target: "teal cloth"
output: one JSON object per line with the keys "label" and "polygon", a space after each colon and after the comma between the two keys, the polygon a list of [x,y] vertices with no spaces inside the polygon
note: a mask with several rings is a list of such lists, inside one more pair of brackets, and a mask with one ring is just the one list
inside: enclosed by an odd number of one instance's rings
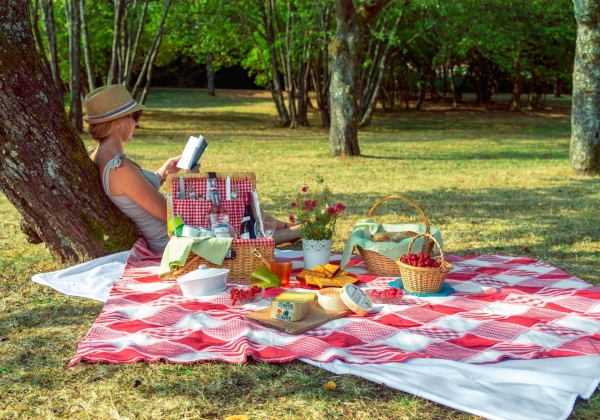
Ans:
{"label": "teal cloth", "polygon": [[[358,245],[364,249],[373,251],[383,255],[395,261],[399,257],[407,253],[409,244],[412,238],[407,238],[400,242],[375,242],[371,241],[371,236],[379,232],[389,232],[412,231],[420,234],[425,232],[425,225],[411,224],[381,224],[376,222],[372,219],[361,219],[353,227],[353,231],[346,243],[340,264],[341,267],[345,267],[349,262],[355,246]],[[413,253],[420,252],[424,239],[419,237],[414,243],[412,247]],[[431,234],[434,236],[441,246],[443,246],[441,234],[439,230],[430,227]],[[437,253],[439,251],[436,246]]]}
{"label": "teal cloth", "polygon": [[170,276],[171,271],[178,267],[184,266],[191,251],[214,264],[221,265],[234,239],[228,238],[200,237],[172,237],[169,241],[164,251],[160,266],[159,277],[166,281]]}

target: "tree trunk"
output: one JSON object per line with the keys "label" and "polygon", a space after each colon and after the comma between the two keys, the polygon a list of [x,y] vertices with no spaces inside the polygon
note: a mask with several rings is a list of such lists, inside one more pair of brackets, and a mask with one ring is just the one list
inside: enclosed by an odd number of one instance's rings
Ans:
{"label": "tree trunk", "polygon": [[131,80],[134,64],[138,49],[140,37],[143,30],[146,12],[148,7],[149,0],[146,0],[143,7],[139,22],[133,47],[128,53],[128,57],[127,64],[125,82],[125,86],[129,89],[131,85]]}
{"label": "tree trunk", "polygon": [[164,26],[169,9],[171,4],[171,0],[166,0],[166,1],[160,23],[152,43],[144,61],[142,68],[134,86],[132,94],[133,98],[137,98],[142,81],[146,75],[148,70],[148,66],[152,66],[154,61],[152,59],[153,55],[155,57],[157,56],[152,54],[155,50],[158,51],[157,46],[164,30]]}
{"label": "tree trunk", "polygon": [[53,9],[54,0],[40,0],[41,2],[45,33],[50,57],[49,62],[57,97],[64,106],[64,85],[62,80],[58,63],[57,42]]}
{"label": "tree trunk", "polygon": [[275,105],[280,119],[279,124],[282,127],[288,127],[290,124],[290,118],[283,96],[283,89],[281,85],[281,77],[277,60],[276,45],[274,26],[272,19],[273,13],[271,10],[272,5],[271,0],[267,0],[267,7],[266,9],[263,0],[259,0],[259,4],[269,52],[269,59],[271,70],[272,90],[275,102]]}
{"label": "tree trunk", "polygon": [[87,19],[85,5],[85,0],[79,0],[81,17],[81,28],[83,44],[85,64],[88,81],[88,89],[90,92],[95,89],[95,76],[92,63],[90,42],[89,39],[89,32],[87,24]]}
{"label": "tree trunk", "polygon": [[69,33],[69,84],[71,95],[71,111],[70,109],[71,122],[78,132],[83,131],[81,92],[82,93],[80,60],[81,56],[81,25],[80,0],[66,0],[65,4],[68,17],[67,21],[68,25]]}
{"label": "tree trunk", "polygon": [[418,99],[415,108],[420,111],[422,103],[425,99],[426,93],[427,82],[424,74],[422,72],[421,77],[421,78],[419,82],[419,88]]}
{"label": "tree trunk", "polygon": [[118,72],[119,52],[122,19],[124,12],[124,0],[114,0],[114,14],[113,37],[111,60],[107,80],[107,84],[113,84],[117,83]]}
{"label": "tree trunk", "polygon": [[573,76],[572,111],[572,129],[570,149],[570,161],[573,168],[577,173],[593,175],[600,174],[600,111],[600,62],[598,58],[600,54],[600,9],[596,0],[574,0],[577,29],[577,36]]}
{"label": "tree trunk", "polygon": [[0,5],[0,10],[5,24],[0,41],[0,119],[0,189],[24,218],[23,228],[44,242],[54,256],[64,262],[80,262],[131,248],[138,235],[132,222],[112,204],[102,189],[96,168],[89,158],[83,143],[70,123],[56,94],[51,76],[45,69],[35,48],[29,16],[29,1],[21,0]]}
{"label": "tree trunk", "polygon": [[328,48],[329,42],[328,34],[330,15],[330,8],[326,5],[319,14],[320,31],[323,35],[320,41],[321,46],[317,54],[317,59],[310,62],[310,75],[315,93],[319,115],[321,119],[321,125],[324,127],[330,127],[331,117],[330,118],[329,95],[330,76]]}
{"label": "tree trunk", "polygon": [[363,58],[363,41],[369,21],[379,13],[391,0],[375,0],[355,6],[352,0],[336,0],[337,31],[329,46],[329,50],[332,61],[332,74],[330,88],[331,123],[329,139],[330,151],[334,156],[360,156],[360,151],[358,141],[358,126],[359,112],[357,100],[358,96],[358,84]]}
{"label": "tree trunk", "polygon": [[215,91],[215,75],[212,69],[213,56],[212,53],[207,53],[206,69],[207,75],[207,94],[210,96],[216,96]]}
{"label": "tree trunk", "polygon": [[162,42],[162,33],[159,38],[156,46],[154,50],[151,55],[152,55],[150,63],[147,73],[146,78],[146,83],[141,95],[140,102],[143,105],[145,105],[149,92],[151,84],[151,80],[153,68],[153,63],[154,63]]}
{"label": "tree trunk", "polygon": [[558,78],[558,76],[555,80],[554,87],[554,97],[560,98],[561,96],[562,98],[562,88],[564,80],[564,78]]}
{"label": "tree trunk", "polygon": [[456,109],[457,107],[457,94],[454,76],[454,67],[452,64],[450,67],[450,80],[451,90],[453,101],[453,108]]}
{"label": "tree trunk", "polygon": [[309,103],[308,92],[309,85],[308,76],[310,68],[310,45],[305,45],[303,52],[300,57],[298,67],[297,81],[298,91],[298,123],[303,126],[308,126],[309,124],[307,116],[308,110],[308,101]]}
{"label": "tree trunk", "polygon": [[46,67],[49,72],[51,72],[51,68],[46,53],[44,44],[39,28],[39,15],[38,11],[40,7],[39,2],[41,0],[35,0],[34,7],[32,10],[32,22],[36,43],[45,67]]}
{"label": "tree trunk", "polygon": [[518,54],[514,61],[513,89],[510,110],[513,111],[521,111],[521,104],[520,99],[522,92],[522,80],[521,71],[520,54]]}

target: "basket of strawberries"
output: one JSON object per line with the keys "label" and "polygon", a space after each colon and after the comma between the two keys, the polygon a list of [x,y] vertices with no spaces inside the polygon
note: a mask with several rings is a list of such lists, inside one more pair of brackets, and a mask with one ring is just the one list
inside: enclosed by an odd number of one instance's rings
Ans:
{"label": "basket of strawberries", "polygon": [[[442,288],[445,280],[449,272],[453,269],[453,265],[445,260],[443,251],[434,236],[427,233],[423,233],[414,237],[409,244],[407,253],[396,260],[401,276],[404,289],[409,292],[424,294],[429,294],[438,293]],[[429,253],[422,252],[415,254],[410,253],[412,245],[417,238],[424,236],[430,238],[440,250],[440,258],[432,258]]]}

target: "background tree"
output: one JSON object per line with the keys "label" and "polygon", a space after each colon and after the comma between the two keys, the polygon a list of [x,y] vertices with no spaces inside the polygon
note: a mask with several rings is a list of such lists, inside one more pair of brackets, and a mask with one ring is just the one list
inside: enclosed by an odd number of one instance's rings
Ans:
{"label": "background tree", "polygon": [[32,243],[44,242],[55,257],[63,261],[79,262],[122,250],[130,249],[138,234],[131,221],[112,204],[101,187],[95,167],[89,158],[84,146],[70,122],[57,95],[52,78],[43,65],[33,40],[28,0],[16,0],[9,3],[0,3],[0,11],[4,24],[0,39],[0,155],[0,189],[23,216],[22,228]]}
{"label": "background tree", "polygon": [[358,140],[359,111],[358,106],[358,85],[363,56],[363,41],[369,22],[392,0],[336,0],[337,32],[329,47],[332,60],[332,73],[330,89],[331,124],[329,138],[329,144],[331,153],[336,156],[356,156],[360,155]]}
{"label": "background tree", "polygon": [[572,128],[570,152],[571,164],[576,172],[586,174],[600,174],[600,60],[597,59],[600,55],[600,0],[574,0],[575,14],[577,25],[577,40],[573,76]]}

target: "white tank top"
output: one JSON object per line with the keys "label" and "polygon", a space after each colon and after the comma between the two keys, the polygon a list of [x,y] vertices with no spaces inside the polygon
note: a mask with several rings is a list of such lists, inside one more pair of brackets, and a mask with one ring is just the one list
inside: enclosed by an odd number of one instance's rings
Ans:
{"label": "white tank top", "polygon": [[[108,163],[104,169],[102,180],[103,187],[107,195],[114,204],[126,215],[133,221],[138,231],[146,240],[151,250],[158,252],[162,252],[165,248],[169,240],[166,223],[151,214],[134,201],[128,195],[114,196],[110,195],[110,170],[120,167],[122,158],[126,158],[126,154],[118,154]],[[160,187],[160,181],[157,175],[140,167],[143,176],[158,190]],[[137,166],[140,166],[131,161]]]}

